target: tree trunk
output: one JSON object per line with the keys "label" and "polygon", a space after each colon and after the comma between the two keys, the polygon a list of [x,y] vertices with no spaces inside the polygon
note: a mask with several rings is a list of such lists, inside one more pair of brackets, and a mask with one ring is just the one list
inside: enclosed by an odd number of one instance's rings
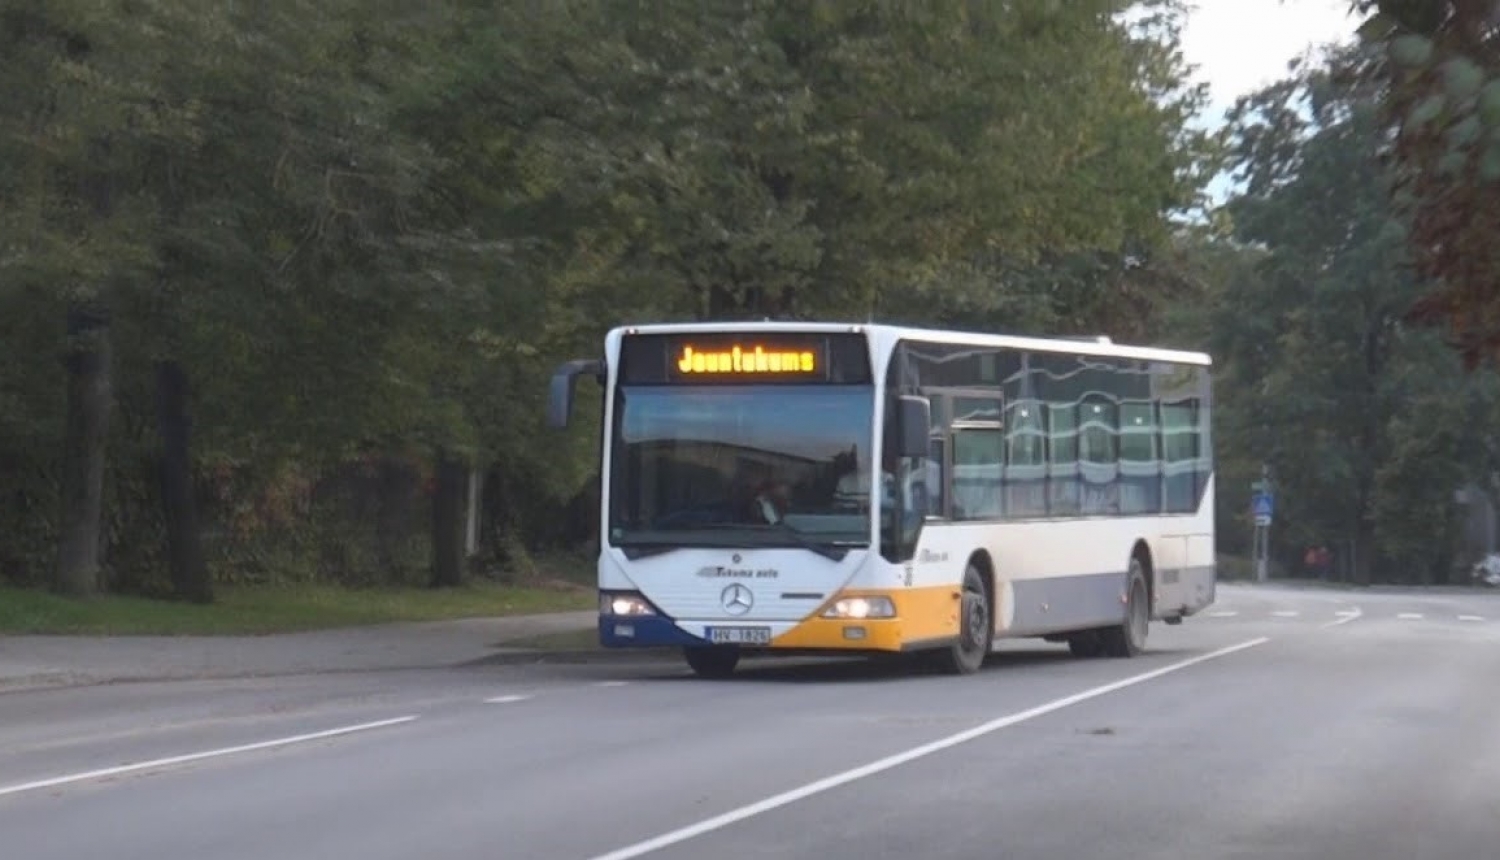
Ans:
{"label": "tree trunk", "polygon": [[67,376],[67,402],[62,493],[62,524],[54,581],[58,591],[77,596],[91,595],[99,589],[102,546],[101,530],[106,447],[111,396],[111,351],[107,316],[76,308],[68,313],[67,328],[69,343],[65,364]]}
{"label": "tree trunk", "polygon": [[464,510],[468,486],[468,470],[462,462],[456,459],[444,448],[438,451],[436,466],[436,482],[433,501],[432,538],[433,564],[432,587],[455,587],[461,585],[463,580]]}
{"label": "tree trunk", "polygon": [[213,599],[212,585],[203,549],[197,514],[191,462],[191,424],[188,412],[188,381],[180,363],[172,359],[156,363],[156,401],[159,432],[163,448],[160,466],[160,482],[163,511],[167,528],[168,556],[173,589],[176,596],[197,603],[210,603]]}

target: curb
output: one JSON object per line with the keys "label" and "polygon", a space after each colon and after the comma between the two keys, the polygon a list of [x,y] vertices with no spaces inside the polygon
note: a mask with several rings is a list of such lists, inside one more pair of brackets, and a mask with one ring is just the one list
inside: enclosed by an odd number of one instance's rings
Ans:
{"label": "curb", "polygon": [[480,668],[492,666],[650,663],[681,659],[677,650],[637,649],[565,649],[561,650],[502,648],[495,653],[457,661],[426,661],[368,666],[272,668],[268,669],[202,669],[102,675],[83,672],[49,672],[0,678],[0,696],[15,693],[132,684],[243,680],[334,675],[351,675],[409,671]]}
{"label": "curb", "polygon": [[0,677],[0,696],[11,693],[17,693],[93,686],[100,683],[99,679],[83,675],[58,672],[8,677]]}
{"label": "curb", "polygon": [[509,649],[505,652],[493,654],[454,664],[455,668],[480,667],[485,666],[565,664],[569,665],[614,664],[673,661],[681,659],[680,650],[668,648],[658,649],[651,648],[611,649]]}

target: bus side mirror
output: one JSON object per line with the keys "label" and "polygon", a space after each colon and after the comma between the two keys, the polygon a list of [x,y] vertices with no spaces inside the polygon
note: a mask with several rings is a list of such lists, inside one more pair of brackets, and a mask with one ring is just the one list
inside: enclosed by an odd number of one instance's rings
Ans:
{"label": "bus side mirror", "polygon": [[548,423],[551,428],[558,429],[567,427],[570,421],[578,376],[589,374],[603,385],[605,375],[603,362],[598,360],[573,360],[560,365],[555,371],[551,380],[548,414]]}
{"label": "bus side mirror", "polygon": [[902,458],[926,458],[929,454],[929,438],[932,427],[930,401],[926,398],[909,395],[901,395],[897,401],[896,453]]}

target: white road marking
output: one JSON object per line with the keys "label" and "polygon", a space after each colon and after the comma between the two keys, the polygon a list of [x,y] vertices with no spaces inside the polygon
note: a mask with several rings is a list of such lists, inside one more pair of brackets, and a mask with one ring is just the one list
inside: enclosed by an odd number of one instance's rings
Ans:
{"label": "white road marking", "polygon": [[1339,610],[1334,613],[1339,616],[1337,620],[1320,625],[1324,629],[1339,626],[1356,620],[1362,616],[1362,611],[1357,608],[1352,609]]}
{"label": "white road marking", "polygon": [[625,681],[604,681],[600,682],[597,682],[596,686],[603,687],[620,687],[625,686],[629,683]]}
{"label": "white road marking", "polygon": [[1270,613],[1275,617],[1289,618],[1296,617],[1300,614],[1298,610],[1280,610]]}
{"label": "white road marking", "polygon": [[1403,612],[1405,613],[1398,613],[1396,617],[1403,620],[1419,620],[1423,618],[1423,614],[1418,613]]}
{"label": "white road marking", "polygon": [[534,697],[529,694],[513,694],[497,696],[485,699],[485,703],[496,704],[503,704],[514,703],[528,700]]}
{"label": "white road marking", "polygon": [[998,718],[978,726],[873,762],[822,779],[679,829],[588,859],[593,860],[629,860],[694,838],[738,822],[880,773],[1010,727],[1116,691],[1140,684],[1186,668],[1269,642],[1269,637],[1260,637],[1091,689],[1020,712]]}
{"label": "white road marking", "polygon": [[1486,619],[1482,616],[1472,615],[1459,615],[1457,620],[1464,622],[1482,622]]}
{"label": "white road marking", "polygon": [[342,727],[272,740],[134,763],[7,786],[0,787],[0,797],[69,784],[219,757],[330,738],[416,721],[417,715],[396,718]]}
{"label": "white road marking", "polygon": [[1239,614],[1238,612],[1233,610],[1218,610],[1214,611],[1211,611],[1206,614],[1210,617],[1233,617]]}

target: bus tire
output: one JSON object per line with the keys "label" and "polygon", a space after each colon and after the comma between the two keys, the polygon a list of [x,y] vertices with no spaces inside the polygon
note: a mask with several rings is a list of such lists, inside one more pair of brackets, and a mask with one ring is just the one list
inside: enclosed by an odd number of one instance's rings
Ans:
{"label": "bus tire", "polygon": [[1117,658],[1131,658],[1145,650],[1149,626],[1150,616],[1149,592],[1143,563],[1139,555],[1133,554],[1130,559],[1126,593],[1125,616],[1119,625],[1106,628],[1100,631],[1100,644],[1105,655]]}
{"label": "bus tire", "polygon": [[957,641],[935,654],[942,669],[947,673],[965,675],[976,673],[981,669],[993,643],[993,611],[983,574],[971,561],[965,571],[960,612],[960,629]]}
{"label": "bus tire", "polygon": [[740,656],[738,649],[731,647],[700,647],[689,646],[684,649],[684,657],[691,670],[699,677],[713,679],[722,679],[730,677],[736,669]]}

